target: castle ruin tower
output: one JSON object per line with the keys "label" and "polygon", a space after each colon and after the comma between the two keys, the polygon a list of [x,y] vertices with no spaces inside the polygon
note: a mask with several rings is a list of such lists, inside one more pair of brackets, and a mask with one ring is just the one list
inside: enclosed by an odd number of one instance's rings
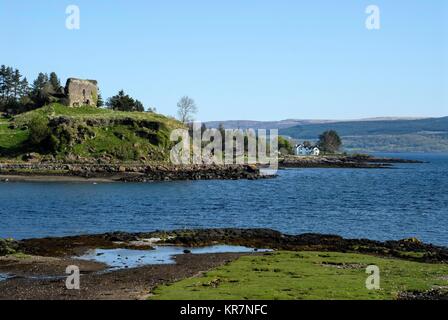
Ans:
{"label": "castle ruin tower", "polygon": [[65,92],[67,100],[67,105],[71,107],[79,107],[84,105],[93,106],[97,106],[98,94],[98,88],[96,80],[85,80],[73,78],[68,78],[65,88]]}

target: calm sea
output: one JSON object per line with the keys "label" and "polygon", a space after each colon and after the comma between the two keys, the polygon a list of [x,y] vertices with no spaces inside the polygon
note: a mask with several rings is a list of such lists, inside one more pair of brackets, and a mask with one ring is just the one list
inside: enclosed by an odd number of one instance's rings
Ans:
{"label": "calm sea", "polygon": [[290,234],[309,233],[330,233],[352,238],[366,238],[382,240],[416,237],[426,242],[448,246],[448,154],[395,154],[399,157],[429,161],[424,164],[399,164],[393,169],[295,169],[281,170],[277,179],[251,181],[193,181],[138,184],[30,183],[0,183],[0,237],[22,238],[69,235],[115,231],[148,231],[164,229],[224,227],[268,227]]}

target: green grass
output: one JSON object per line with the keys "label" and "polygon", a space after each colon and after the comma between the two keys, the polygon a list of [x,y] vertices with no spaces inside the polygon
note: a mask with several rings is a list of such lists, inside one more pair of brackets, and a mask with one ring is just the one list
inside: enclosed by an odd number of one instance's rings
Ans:
{"label": "green grass", "polygon": [[55,103],[50,105],[28,112],[19,115],[14,118],[15,123],[20,125],[28,123],[34,116],[47,116],[51,117],[62,116],[66,116],[81,120],[105,118],[110,119],[126,118],[129,117],[135,119],[163,122],[176,127],[180,127],[180,123],[176,120],[159,114],[146,112],[127,112],[117,111],[88,106],[76,107],[76,108],[64,106],[60,104]]}
{"label": "green grass", "polygon": [[[144,158],[150,161],[163,161],[168,159],[171,145],[169,138],[172,129],[181,128],[182,124],[176,120],[159,114],[143,112],[122,112],[87,106],[73,108],[55,103],[35,110],[18,115],[11,119],[0,118],[0,154],[7,158],[18,158],[28,152],[42,152],[42,150],[34,150],[27,142],[29,138],[29,124],[38,119],[46,122],[50,119],[62,116],[71,120],[71,127],[64,127],[52,133],[57,139],[57,148],[52,153],[58,159],[64,159],[68,154],[88,158],[97,158],[103,156],[122,161],[136,161]],[[120,125],[116,122],[102,121],[98,123],[113,123],[109,125],[88,125],[88,120],[116,120],[119,119],[134,119],[134,125]],[[135,121],[158,124],[159,130],[153,130],[138,126]],[[9,125],[14,125],[15,129],[10,129]],[[39,145],[34,148],[41,149]],[[82,131],[87,134],[80,133]]]}
{"label": "green grass", "polygon": [[32,257],[31,255],[25,254],[21,252],[16,252],[18,253],[15,253],[8,256],[18,259],[24,259],[22,260],[28,259]]}
{"label": "green grass", "polygon": [[[206,273],[202,276],[186,279],[170,285],[161,286],[155,289],[151,299],[172,299],[191,300],[204,299],[208,300],[223,299],[249,300],[260,299],[278,300],[323,299],[395,299],[399,291],[414,290],[424,291],[434,286],[448,286],[448,281],[444,280],[448,273],[448,265],[438,264],[429,264],[357,254],[306,252],[277,252],[267,255],[245,256],[229,264]],[[377,265],[380,269],[380,290],[366,290],[365,283],[367,278],[366,269],[367,265]]]}
{"label": "green grass", "polygon": [[9,129],[10,123],[7,119],[0,118],[0,149],[8,149],[13,148],[22,144],[28,139],[28,130]]}

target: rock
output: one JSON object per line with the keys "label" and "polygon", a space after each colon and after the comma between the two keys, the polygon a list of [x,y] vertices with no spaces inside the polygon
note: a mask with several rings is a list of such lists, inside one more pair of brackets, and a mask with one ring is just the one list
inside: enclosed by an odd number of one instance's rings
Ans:
{"label": "rock", "polygon": [[[69,176],[110,178],[116,181],[131,182],[160,181],[197,180],[225,179],[229,180],[270,178],[268,176],[263,176],[257,167],[245,165],[179,165],[179,166],[168,164],[148,165],[136,164],[128,165],[111,163],[109,156],[105,155],[96,160],[81,157],[72,153],[68,153],[65,157],[64,162],[48,161],[52,158],[46,158],[45,163],[36,159],[42,159],[42,156],[38,154],[28,154],[27,158],[36,160],[30,160],[29,163],[11,164],[2,164],[0,167],[0,173],[5,172],[9,174],[25,170],[32,174],[34,170],[41,175],[45,175],[41,172],[52,172],[57,171],[59,175]],[[119,178],[115,177],[117,172],[122,173],[127,173],[126,175],[122,174]]]}
{"label": "rock", "polygon": [[43,162],[47,162],[51,163],[55,162],[55,157],[52,155],[45,155],[42,159],[41,161]]}
{"label": "rock", "polygon": [[191,252],[191,250],[187,249],[183,250],[183,253],[186,254],[190,254]]}
{"label": "rock", "polygon": [[33,162],[37,162],[41,160],[41,155],[33,152],[34,153],[29,153],[25,154],[22,158],[24,161]]}
{"label": "rock", "polygon": [[138,239],[136,236],[136,235],[124,232],[115,232],[111,233],[107,233],[103,235],[103,238],[106,240],[114,242],[122,242],[137,241]]}
{"label": "rock", "polygon": [[400,242],[407,243],[417,244],[421,244],[422,242],[418,239],[414,237],[410,238],[400,240]]}

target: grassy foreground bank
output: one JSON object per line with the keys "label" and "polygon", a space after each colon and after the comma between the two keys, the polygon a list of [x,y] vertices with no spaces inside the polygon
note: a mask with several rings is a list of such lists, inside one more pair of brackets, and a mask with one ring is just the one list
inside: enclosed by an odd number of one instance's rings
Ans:
{"label": "grassy foreground bank", "polygon": [[[274,299],[285,300],[296,299],[396,299],[400,293],[417,291],[422,292],[438,287],[448,287],[448,264],[432,264],[377,257],[368,255],[328,252],[296,252],[282,251],[262,255],[242,257],[236,261],[208,272],[198,277],[194,277],[171,284],[157,287],[151,299],[170,299],[193,300],[204,299],[208,300],[221,299],[227,300],[234,299]],[[369,265],[377,265],[380,270],[380,290],[367,290],[365,285],[368,275],[365,268]]]}

